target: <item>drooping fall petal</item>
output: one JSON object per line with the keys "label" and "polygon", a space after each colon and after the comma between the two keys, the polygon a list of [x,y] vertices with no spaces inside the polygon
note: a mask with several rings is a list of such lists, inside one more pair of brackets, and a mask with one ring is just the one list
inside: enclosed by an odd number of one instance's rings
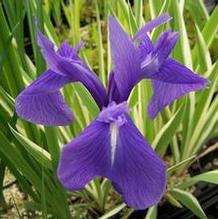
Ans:
{"label": "drooping fall petal", "polygon": [[152,79],[153,91],[153,95],[149,104],[148,109],[149,117],[153,119],[163,108],[182,96],[192,91],[199,90],[205,88],[208,83],[208,80],[194,73],[189,69],[183,65],[176,61],[170,58],[168,58],[163,64],[160,69],[158,73],[152,75],[149,79]]}
{"label": "drooping fall petal", "polygon": [[159,202],[165,189],[166,181],[166,167],[162,160],[158,157],[132,122],[127,113],[128,110],[125,102],[118,105],[113,104],[102,111],[97,119],[93,122],[77,137],[70,143],[64,147],[58,170],[58,176],[62,184],[67,188],[71,190],[77,190],[82,188],[92,179],[98,176],[106,177],[111,180],[116,190],[120,193],[127,204],[136,209],[143,209]]}
{"label": "drooping fall petal", "polygon": [[64,101],[63,97],[59,89],[72,80],[64,76],[57,74],[50,70],[48,70],[44,73],[37,79],[19,94],[16,99],[16,104],[15,108],[19,116],[33,123],[51,126],[54,125],[66,125],[74,118],[70,110]]}

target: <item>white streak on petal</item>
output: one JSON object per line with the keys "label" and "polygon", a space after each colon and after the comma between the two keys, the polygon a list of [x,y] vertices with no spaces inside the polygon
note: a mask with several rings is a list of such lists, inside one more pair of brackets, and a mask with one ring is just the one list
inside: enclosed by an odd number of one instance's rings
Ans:
{"label": "white streak on petal", "polygon": [[117,144],[117,139],[119,130],[118,128],[119,126],[115,123],[111,123],[110,126],[110,130],[111,136],[110,134],[111,150],[111,165],[113,165],[115,157]]}

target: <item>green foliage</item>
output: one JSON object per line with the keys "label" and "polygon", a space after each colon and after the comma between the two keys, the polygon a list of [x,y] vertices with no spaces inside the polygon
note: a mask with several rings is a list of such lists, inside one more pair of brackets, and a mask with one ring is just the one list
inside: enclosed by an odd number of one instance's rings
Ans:
{"label": "green foliage", "polygon": [[[211,138],[217,135],[218,115],[218,98],[217,94],[218,72],[218,60],[214,60],[218,54],[211,54],[211,45],[217,42],[218,18],[218,8],[217,6],[209,16],[202,0],[163,0],[147,1],[135,0],[133,6],[124,0],[89,1],[71,0],[67,3],[63,0],[39,0],[3,0],[0,6],[0,117],[0,137],[1,141],[0,152],[0,204],[2,200],[2,183],[5,165],[16,178],[20,186],[33,201],[25,203],[25,208],[40,211],[43,218],[52,218],[68,219],[71,215],[75,218],[110,218],[115,215],[121,218],[127,218],[134,212],[120,201],[119,196],[115,193],[107,179],[97,179],[91,182],[82,192],[68,193],[61,187],[56,177],[56,169],[62,145],[68,142],[84,129],[96,116],[99,111],[88,91],[79,84],[68,85],[62,90],[67,102],[74,110],[76,120],[67,127],[44,127],[31,124],[17,117],[14,108],[14,97],[34,79],[43,72],[46,66],[36,42],[35,29],[33,20],[36,15],[40,27],[50,39],[58,45],[65,37],[74,46],[83,38],[86,38],[87,44],[80,54],[86,63],[93,68],[106,86],[111,66],[111,53],[108,40],[107,21],[107,16],[112,14],[121,22],[131,36],[148,20],[155,17],[164,12],[168,12],[173,18],[170,24],[161,26],[150,34],[154,42],[159,33],[169,27],[180,33],[180,39],[172,56],[187,66],[202,75],[209,78],[211,82],[207,89],[188,95],[165,109],[154,121],[150,121],[147,116],[146,107],[152,94],[150,82],[142,81],[133,91],[129,100],[129,104],[132,109],[131,116],[142,133],[146,137],[153,147],[168,163],[169,168],[168,175],[169,188],[164,199],[179,207],[184,206],[188,208],[200,218],[207,218],[196,199],[187,189],[199,181],[218,184],[217,171],[210,171],[190,178],[185,174],[194,157],[201,152],[203,144]],[[157,206],[153,206],[148,211],[146,219],[156,219],[158,214]],[[29,56],[24,35],[24,29],[28,34],[33,56]],[[190,26],[194,32],[194,39],[189,39],[190,32],[188,31]],[[175,182],[175,176],[184,175]],[[76,200],[72,204],[69,200]]]}
{"label": "green foliage", "polygon": [[189,209],[197,216],[201,219],[207,219],[207,218],[205,214],[197,200],[192,194],[186,191],[183,191],[177,188],[176,188],[172,190],[171,193],[175,199],[176,199]]}

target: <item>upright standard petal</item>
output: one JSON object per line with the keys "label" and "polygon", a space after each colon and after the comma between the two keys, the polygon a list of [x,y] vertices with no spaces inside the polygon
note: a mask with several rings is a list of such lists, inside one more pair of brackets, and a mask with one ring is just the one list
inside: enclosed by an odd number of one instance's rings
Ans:
{"label": "upright standard petal", "polygon": [[157,27],[171,20],[173,18],[171,17],[167,14],[163,14],[158,17],[145,24],[133,37],[133,41],[134,41],[139,38],[144,37],[147,33],[148,32]]}
{"label": "upright standard petal", "polygon": [[208,80],[194,73],[190,70],[181,64],[174,60],[169,57],[163,64],[157,73],[150,76],[150,79],[152,79],[153,91],[153,95],[149,104],[148,109],[149,117],[152,119],[166,106],[173,102],[173,101],[190,92],[202,89],[208,84]]}
{"label": "upright standard petal", "polygon": [[146,56],[147,55],[153,50],[153,46],[152,42],[147,34],[146,33],[143,37],[143,38],[140,39],[139,46],[138,45],[140,52],[141,56],[141,60],[143,60]]}
{"label": "upright standard petal", "polygon": [[62,184],[67,188],[71,190],[81,189],[84,185],[97,176],[107,177],[111,180],[116,190],[121,194],[128,205],[136,209],[143,209],[159,202],[164,192],[166,184],[166,167],[162,160],[158,157],[143,137],[127,115],[128,109],[126,103],[117,104],[113,103],[108,107],[103,109],[98,118],[74,140],[64,147],[58,169],[58,176]]}
{"label": "upright standard petal", "polygon": [[50,70],[48,70],[44,73],[36,80],[20,93],[16,99],[15,106],[17,114],[24,119],[34,123],[51,126],[60,125],[65,125],[69,123],[73,118],[73,116],[70,110],[64,101],[63,97],[59,89],[72,80],[64,76],[57,74]]}
{"label": "upright standard petal", "polygon": [[161,65],[168,57],[175,46],[179,36],[178,32],[173,32],[170,30],[163,32],[159,38],[154,46],[154,48],[152,52],[152,56],[156,56],[158,60],[159,65],[161,66]]}
{"label": "upright standard petal", "polygon": [[[138,78],[138,74],[140,70],[140,50],[134,45],[133,41],[129,38],[128,34],[124,31],[120,25],[113,17],[109,17],[109,27],[110,41],[112,52],[112,57],[114,68],[113,67],[114,77],[114,81],[118,90],[119,94],[119,102],[126,101],[133,87],[137,82]],[[109,86],[112,87],[114,86]]]}
{"label": "upright standard petal", "polygon": [[[90,70],[82,61],[78,56],[75,56],[75,52],[66,43],[62,44],[63,49],[56,52],[54,50],[54,46],[38,29],[37,34],[38,43],[41,49],[43,55],[50,69],[59,74],[68,77],[73,81],[77,81],[82,83],[92,95],[98,105],[100,109],[107,104],[107,94],[105,89],[101,82],[98,78],[95,73]],[[76,50],[83,45],[79,45]]]}
{"label": "upright standard petal", "polygon": [[77,45],[75,46],[77,47],[73,48],[69,45],[67,41],[63,41],[60,46],[60,47],[57,52],[60,56],[68,58],[75,60],[81,60],[78,55],[79,50],[86,44],[84,43],[86,42],[82,41]]}
{"label": "upright standard petal", "polygon": [[116,101],[114,102],[119,103],[120,97],[120,93],[117,87],[116,82],[114,78],[114,74],[113,70],[110,74],[109,79],[109,81],[108,85],[109,83],[108,92],[108,98],[109,102]]}
{"label": "upright standard petal", "polygon": [[[151,42],[149,45],[149,41],[148,37],[146,40],[149,47],[147,50],[150,49],[150,53],[148,53],[143,57],[141,64],[141,68],[140,77],[143,78],[150,78],[152,75],[157,73],[165,60],[166,60],[173,49],[178,39],[178,34],[177,32],[173,32],[169,31],[164,32],[158,39],[156,43],[152,49],[152,47]],[[146,51],[142,47],[141,51]]]}
{"label": "upright standard petal", "polygon": [[149,78],[151,75],[156,73],[159,69],[164,61],[166,60],[174,46],[178,38],[178,33],[176,33],[169,31],[164,32],[158,40],[156,44],[153,46],[151,41],[148,36],[145,30],[149,30],[156,26],[165,22],[171,18],[167,15],[163,15],[153,22],[149,23],[138,36],[141,36],[140,41],[138,46],[136,46],[119,24],[112,16],[109,19],[110,39],[112,51],[112,57],[114,66],[112,75],[109,82],[109,93],[110,99],[115,101],[119,103],[123,101],[126,101],[131,91],[136,84],[141,80],[145,78]]}

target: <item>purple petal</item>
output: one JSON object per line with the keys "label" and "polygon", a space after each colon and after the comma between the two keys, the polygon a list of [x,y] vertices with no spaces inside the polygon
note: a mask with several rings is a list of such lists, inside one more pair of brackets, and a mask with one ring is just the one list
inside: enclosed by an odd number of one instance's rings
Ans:
{"label": "purple petal", "polygon": [[51,126],[58,125],[65,125],[69,123],[73,118],[73,116],[70,110],[64,101],[63,97],[60,92],[59,89],[67,83],[71,81],[69,78],[59,75],[50,70],[48,70],[44,73],[36,80],[20,93],[16,99],[16,111],[19,116],[33,123]]}
{"label": "purple petal", "polygon": [[86,87],[93,97],[100,108],[102,108],[107,102],[107,94],[105,89],[101,82],[98,78],[77,56],[75,58],[75,53],[81,45],[74,49],[69,48],[69,45],[64,42],[58,52],[55,52],[53,44],[38,30],[37,35],[38,43],[41,49],[43,55],[46,61],[49,66],[49,68],[58,74],[69,77],[73,81],[78,81],[82,83]]}
{"label": "purple petal", "polygon": [[75,48],[72,48],[67,41],[63,41],[61,44],[59,50],[58,48],[58,53],[62,56],[68,58],[74,58],[74,56],[76,56],[79,51],[85,44],[84,40],[83,42],[82,40],[78,45],[77,44]]}
{"label": "purple petal", "polygon": [[166,184],[166,166],[160,158],[155,153],[131,121],[127,114],[127,103],[117,104],[113,103],[108,107],[102,110],[98,118],[76,138],[70,143],[64,147],[58,169],[58,175],[59,179],[64,186],[71,190],[77,190],[83,188],[89,181],[98,176],[106,177],[110,179],[115,187],[122,195],[126,203],[131,207],[138,209],[144,209],[154,204],[158,203],[164,192]]}
{"label": "purple petal", "polygon": [[114,101],[118,103],[119,103],[120,97],[120,95],[117,87],[116,82],[114,79],[114,74],[113,70],[110,74],[109,79],[108,95],[109,102]]}
{"label": "purple petal", "polygon": [[127,204],[129,206],[136,209],[144,209],[149,207],[159,202],[165,190],[166,184],[166,166],[163,161],[159,158],[132,122],[129,117],[126,117],[127,122],[119,128],[119,135],[117,140],[116,151],[114,162],[112,167],[111,174],[108,178],[112,180],[113,184],[118,191],[122,194],[123,198]]}
{"label": "purple petal", "polygon": [[57,52],[59,55],[63,57],[72,59],[78,63],[80,63],[80,64],[85,66],[81,59],[79,58],[78,53],[81,48],[86,44],[84,43],[86,42],[82,41],[77,45],[74,48],[70,46],[68,42],[67,41],[63,41],[60,46],[60,47]]}
{"label": "purple petal", "polygon": [[108,146],[108,141],[109,125],[98,121],[94,121],[77,137],[73,141],[68,144],[64,146],[59,163],[57,174],[60,181],[64,187],[70,190],[79,190],[83,188],[87,183],[96,177],[105,175],[108,171],[109,166],[109,159],[110,149]]}
{"label": "purple petal", "polygon": [[[124,115],[128,113],[129,111],[127,104],[127,102],[123,102],[119,104],[117,104],[114,102],[112,102],[108,107],[103,109],[100,113],[98,117],[98,121],[104,122],[107,123],[112,123],[114,122],[118,124],[122,124],[122,118],[124,118]],[[124,120],[125,122],[125,119]]]}
{"label": "purple petal", "polygon": [[195,74],[190,70],[181,64],[172,59],[168,58],[163,64],[160,69],[158,73],[154,74],[150,77],[152,79],[153,91],[153,95],[149,104],[148,109],[149,117],[152,119],[166,106],[173,102],[173,101],[190,92],[202,89],[208,84],[208,80],[199,76],[199,75]]}
{"label": "purple petal", "polygon": [[[170,53],[174,47],[178,39],[178,35],[176,32],[166,31],[159,37],[157,42],[151,52],[144,56],[144,60],[141,63],[141,78],[149,78],[154,74],[156,74],[163,63],[168,57]],[[149,41],[148,38],[147,41]],[[152,45],[149,46],[152,47]]]}
{"label": "purple petal", "polygon": [[109,99],[118,102],[126,101],[131,91],[136,84],[141,80],[145,78],[150,78],[154,74],[158,72],[162,64],[167,58],[174,47],[176,42],[178,38],[178,34],[170,31],[167,31],[162,34],[155,45],[153,47],[152,43],[147,34],[144,34],[143,38],[140,39],[140,42],[138,47],[135,46],[133,42],[129,39],[128,35],[114,18],[110,17],[109,19],[110,37],[112,52],[112,57],[114,65],[113,74],[110,78],[109,85]]}
{"label": "purple petal", "polygon": [[143,36],[156,27],[157,27],[171,20],[173,18],[171,17],[167,14],[163,14],[158,17],[145,24],[133,37],[133,41],[134,41],[140,37],[142,37]]}
{"label": "purple petal", "polygon": [[113,17],[109,17],[110,42],[111,44],[112,54],[112,58],[114,66],[113,73],[114,71],[114,80],[118,89],[120,96],[119,102],[125,101],[128,97],[133,87],[137,82],[138,78],[138,74],[140,70],[140,50],[134,45],[133,41],[129,38],[128,34],[124,31],[120,25]]}
{"label": "purple petal", "polygon": [[139,46],[138,46],[140,50],[141,58],[141,59],[145,58],[145,56],[149,54],[153,49],[153,45],[151,40],[147,34],[146,33],[143,37],[143,38],[140,39]]}
{"label": "purple petal", "polygon": [[[55,72],[61,75],[66,76],[67,76],[66,74],[61,72],[58,67],[60,56],[61,58],[61,56],[57,54],[54,50],[54,44],[45,36],[40,32],[38,28],[37,29],[37,42],[41,49],[41,53],[42,53],[46,61],[48,66],[51,67],[51,66],[53,67],[49,69],[51,69]],[[58,63],[58,64],[54,65],[53,63]]]}
{"label": "purple petal", "polygon": [[57,52],[60,56],[68,58],[72,58],[72,59],[76,57],[77,57],[78,50],[75,49],[70,46],[67,41],[63,41],[60,46],[60,47],[57,51]]}
{"label": "purple petal", "polygon": [[156,43],[152,52],[152,54],[157,56],[158,57],[158,61],[161,65],[163,62],[169,55],[173,49],[178,39],[179,35],[177,32],[171,32],[171,30],[168,31],[165,32],[164,31],[158,39],[157,43]]}

